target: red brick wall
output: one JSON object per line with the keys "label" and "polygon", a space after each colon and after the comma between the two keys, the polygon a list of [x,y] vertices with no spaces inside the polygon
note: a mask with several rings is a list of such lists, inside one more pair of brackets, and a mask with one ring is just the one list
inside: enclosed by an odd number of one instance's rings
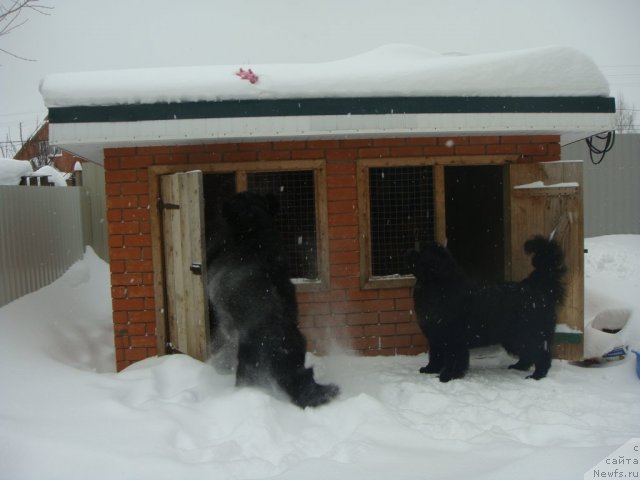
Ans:
{"label": "red brick wall", "polygon": [[411,292],[409,288],[361,290],[359,256],[356,174],[355,160],[363,158],[466,155],[521,154],[524,161],[541,161],[560,160],[559,136],[490,136],[484,137],[460,137],[243,143],[165,147],[148,147],[109,149],[105,151],[107,211],[116,356],[118,371],[134,362],[157,354],[155,306],[151,245],[148,176],[147,167],[154,165],[187,165],[214,162],[271,161],[326,158],[329,233],[330,276],[329,291],[298,294],[300,312],[300,327],[307,337],[310,350],[323,352],[333,343],[369,355],[415,354],[425,351],[426,342],[413,318]]}

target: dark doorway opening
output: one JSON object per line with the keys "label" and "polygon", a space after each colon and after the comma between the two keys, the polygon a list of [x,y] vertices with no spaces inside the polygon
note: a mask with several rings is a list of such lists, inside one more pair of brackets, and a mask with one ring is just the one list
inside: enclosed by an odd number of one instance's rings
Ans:
{"label": "dark doorway opening", "polygon": [[445,205],[447,246],[465,271],[475,278],[494,280],[505,280],[505,231],[504,208],[504,170],[502,166],[484,166],[453,166],[445,167]]}

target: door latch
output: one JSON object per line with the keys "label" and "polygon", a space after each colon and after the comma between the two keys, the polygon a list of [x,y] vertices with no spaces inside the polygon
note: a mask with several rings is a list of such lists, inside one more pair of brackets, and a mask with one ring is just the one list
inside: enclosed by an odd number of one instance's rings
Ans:
{"label": "door latch", "polygon": [[202,275],[202,264],[200,263],[192,263],[190,267],[191,272],[194,274],[198,275]]}

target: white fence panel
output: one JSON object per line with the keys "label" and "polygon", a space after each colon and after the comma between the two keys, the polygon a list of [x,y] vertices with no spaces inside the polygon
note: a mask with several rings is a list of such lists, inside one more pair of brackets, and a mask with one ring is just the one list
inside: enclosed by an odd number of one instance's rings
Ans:
{"label": "white fence panel", "polygon": [[81,207],[81,197],[84,191],[81,187],[44,187],[0,186],[0,307],[19,297],[43,287],[55,280],[84,254],[83,225]]}
{"label": "white fence panel", "polygon": [[590,237],[611,234],[640,234],[640,134],[618,134],[614,146],[601,163],[596,166],[591,162],[588,149],[584,140],[562,148],[562,159],[584,159],[583,179],[584,183],[584,220],[585,237]]}
{"label": "white fence panel", "polygon": [[106,211],[105,176],[104,167],[87,162],[83,165],[82,184],[86,191],[82,202],[84,227],[84,237],[86,245],[90,245],[98,256],[107,262],[109,261]]}

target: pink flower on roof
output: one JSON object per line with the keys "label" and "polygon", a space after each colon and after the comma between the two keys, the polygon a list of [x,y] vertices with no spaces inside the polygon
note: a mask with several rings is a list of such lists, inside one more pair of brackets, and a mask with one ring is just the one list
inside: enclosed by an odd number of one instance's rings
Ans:
{"label": "pink flower on roof", "polygon": [[255,84],[258,80],[259,78],[251,69],[245,70],[241,67],[238,72],[234,74],[242,79],[247,80],[252,84]]}

